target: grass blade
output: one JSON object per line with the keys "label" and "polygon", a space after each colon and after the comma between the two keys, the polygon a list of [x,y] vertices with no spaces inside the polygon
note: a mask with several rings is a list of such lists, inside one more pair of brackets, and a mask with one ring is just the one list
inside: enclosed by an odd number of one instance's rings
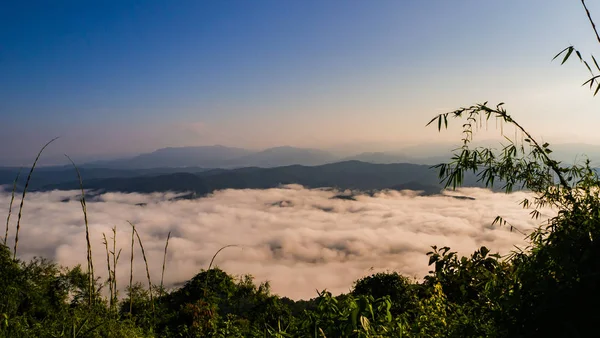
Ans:
{"label": "grass blade", "polygon": [[219,253],[223,250],[230,247],[237,247],[240,245],[232,244],[231,245],[227,245],[220,248],[213,256],[210,263],[207,271],[210,270],[213,264],[214,260]]}
{"label": "grass blade", "polygon": [[[226,245],[220,248],[213,256],[209,265],[208,269],[206,270],[207,272],[208,273],[212,267],[214,261],[218,254],[223,250],[230,247],[239,247],[239,245],[235,244],[229,244],[231,245]],[[208,279],[209,275],[207,274],[206,282],[205,283],[204,295],[206,298],[206,293],[208,289]]]}

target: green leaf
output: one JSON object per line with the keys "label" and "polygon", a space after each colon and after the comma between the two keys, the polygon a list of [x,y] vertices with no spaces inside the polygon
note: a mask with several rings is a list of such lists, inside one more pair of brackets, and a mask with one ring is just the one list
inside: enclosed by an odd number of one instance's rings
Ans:
{"label": "green leaf", "polygon": [[570,48],[574,48],[572,46],[568,46],[570,47],[567,47],[561,51],[555,56],[554,56],[552,60],[555,60],[557,58],[566,51],[570,49]]}
{"label": "green leaf", "polygon": [[595,80],[599,78],[600,78],[600,75],[596,75],[589,79],[581,85],[583,86],[589,83],[590,84],[590,88],[592,87]]}
{"label": "green leaf", "polygon": [[364,330],[368,332],[370,331],[370,323],[367,317],[361,316],[360,319],[361,325]]}
{"label": "green leaf", "polygon": [[598,70],[600,70],[600,67],[598,63],[593,55],[591,55],[592,59],[593,59],[594,63]]}
{"label": "green leaf", "polygon": [[561,65],[565,63],[568,59],[572,53],[574,49],[573,47],[569,47],[568,50],[568,51],[565,56],[562,62],[561,61]]}
{"label": "green leaf", "polygon": [[589,72],[593,74],[593,73],[590,66],[589,65],[586,61],[583,61],[583,62],[587,68]]}
{"label": "green leaf", "polygon": [[431,119],[426,125],[427,126],[428,126],[435,121],[438,117],[435,117]]}
{"label": "green leaf", "polygon": [[503,221],[502,217],[500,216],[496,216],[496,217],[492,223],[492,227],[493,226],[497,224],[501,224]]}

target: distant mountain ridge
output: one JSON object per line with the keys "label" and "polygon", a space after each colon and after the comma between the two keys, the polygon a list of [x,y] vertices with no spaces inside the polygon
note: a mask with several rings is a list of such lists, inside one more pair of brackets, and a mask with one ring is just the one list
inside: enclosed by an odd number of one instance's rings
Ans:
{"label": "distant mountain ridge", "polygon": [[[269,168],[250,167],[235,169],[218,169],[192,173],[184,172],[143,176],[84,179],[84,185],[86,189],[103,191],[126,192],[138,192],[142,193],[171,191],[176,192],[191,192],[198,196],[203,196],[216,190],[229,189],[263,189],[272,188],[287,184],[299,184],[309,188],[329,188],[348,189],[365,191],[387,189],[405,189],[418,188],[428,194],[435,194],[441,190],[436,171],[425,165],[405,164],[375,164],[356,161],[347,161],[315,166],[294,165]],[[78,189],[79,185],[75,178],[65,182],[36,186],[38,191]]]}
{"label": "distant mountain ridge", "polygon": [[[248,167],[235,169],[216,169],[187,172],[183,169],[176,170],[167,167],[163,173],[157,170],[107,170],[105,174],[102,169],[83,169],[82,173],[84,188],[98,193],[105,192],[143,193],[162,192],[189,192],[191,197],[201,197],[218,190],[229,189],[267,189],[289,184],[299,184],[308,188],[334,188],[342,190],[369,192],[384,190],[418,190],[425,194],[439,194],[443,187],[439,181],[436,170],[427,165],[420,165],[404,163],[396,164],[375,164],[356,161],[346,161],[317,166],[309,166],[295,165],[271,168]],[[61,170],[44,170],[34,173],[30,186],[30,191],[73,190],[79,189],[79,183],[72,168],[66,168]],[[475,175],[469,173],[465,175],[464,186],[482,187],[481,183],[477,182]],[[0,186],[14,177],[15,171],[0,171]],[[21,191],[25,178],[21,177],[18,187]],[[118,176],[106,177],[112,175]]]}
{"label": "distant mountain ridge", "polygon": [[305,148],[299,148],[287,146],[282,146],[267,149],[256,153],[250,154],[232,161],[237,167],[273,167],[295,165],[301,165],[312,166],[325,164],[334,162],[339,159],[328,152],[322,150]]}
{"label": "distant mountain ridge", "polygon": [[147,169],[161,167],[192,167],[215,168],[236,168],[253,166],[264,167],[273,167],[297,164],[306,165],[317,165],[329,163],[338,160],[335,156],[325,151],[315,149],[301,148],[286,146],[270,148],[260,151],[253,151],[245,149],[216,145],[214,146],[184,147],[176,147],[162,148],[149,153],[145,153],[134,157],[116,160],[95,162],[83,164],[82,167],[88,167],[119,169]]}
{"label": "distant mountain ridge", "polygon": [[341,161],[349,161],[353,160],[371,163],[380,164],[405,163],[422,164],[427,164],[432,165],[448,161],[451,157],[451,155],[443,156],[420,157],[407,155],[402,153],[390,152],[365,152],[352,156],[343,158]]}
{"label": "distant mountain ridge", "polygon": [[[393,148],[383,146],[384,151],[358,151],[365,147],[356,147],[357,153],[338,150],[327,151],[318,149],[283,146],[274,147],[262,150],[251,150],[242,148],[219,145],[180,147],[168,147],[132,156],[109,160],[85,161],[92,155],[72,156],[80,168],[98,168],[122,170],[152,169],[169,167],[174,168],[187,168],[191,167],[208,168],[224,168],[228,169],[257,166],[266,168],[298,164],[312,166],[351,160],[380,164],[401,163],[408,163],[433,165],[448,161],[452,156],[453,149],[460,147],[460,145],[445,143],[432,143],[417,145],[398,145]],[[551,144],[553,158],[568,164],[576,161],[580,162],[589,157],[594,167],[600,166],[600,145],[570,143],[572,144]],[[37,168],[60,168],[70,163],[61,155],[63,162],[56,162],[55,156],[51,154],[43,154]],[[503,147],[499,141],[489,140],[480,142],[471,146],[492,147],[500,151]],[[33,158],[27,161],[23,161],[23,166],[28,167]],[[11,163],[10,159],[1,159],[7,164]],[[45,164],[49,158],[52,165]]]}
{"label": "distant mountain ridge", "polygon": [[149,153],[145,153],[129,158],[106,161],[100,161],[83,164],[82,167],[96,167],[109,168],[132,169],[146,169],[164,167],[196,167],[217,168],[222,167],[229,162],[234,163],[234,159],[250,155],[254,152],[245,149],[215,145],[213,146],[183,147],[170,147],[158,149]]}
{"label": "distant mountain ridge", "polygon": [[148,169],[164,167],[183,168],[187,167],[220,168],[230,169],[248,167],[258,167],[267,168],[294,165],[314,166],[346,161],[358,161],[379,164],[406,163],[421,164],[436,164],[448,160],[451,156],[424,157],[412,156],[394,152],[366,152],[347,157],[340,157],[324,150],[286,146],[274,147],[259,151],[253,151],[245,149],[217,145],[213,146],[187,147],[174,147],[162,148],[149,153],[145,153],[134,157],[108,161],[98,161],[84,164],[80,167],[91,168],[132,169]]}

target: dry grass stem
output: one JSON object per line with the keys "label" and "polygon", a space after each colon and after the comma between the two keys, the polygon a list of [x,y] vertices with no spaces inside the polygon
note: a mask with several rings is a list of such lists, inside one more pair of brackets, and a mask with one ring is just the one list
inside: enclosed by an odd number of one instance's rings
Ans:
{"label": "dry grass stem", "polygon": [[5,234],[3,243],[4,243],[5,247],[7,244],[9,229],[10,218],[12,213],[12,207],[14,200],[16,190],[19,177],[20,177],[21,169],[19,169],[19,171],[13,183],[13,185],[9,207],[6,224]]}
{"label": "dry grass stem", "polygon": [[116,227],[115,225],[112,229],[113,233],[113,249],[111,253],[113,258],[113,270],[112,274],[113,290],[113,295],[114,299],[113,304],[117,304],[118,297],[117,288],[116,268],[121,252],[121,248],[117,253],[116,248]]}
{"label": "dry grass stem", "polygon": [[130,267],[130,271],[129,288],[130,308],[130,316],[132,313],[133,300],[132,293],[133,270],[134,252],[134,242],[135,226],[130,221],[129,223],[132,227],[131,244],[131,248]]}
{"label": "dry grass stem", "polygon": [[84,217],[85,228],[86,232],[87,252],[88,269],[89,279],[89,285],[90,291],[89,300],[90,306],[93,301],[94,286],[95,282],[93,262],[92,254],[92,250],[89,231],[89,226],[87,214],[87,207],[85,199],[85,192],[83,187],[83,183],[81,175],[79,169],[69,156],[65,154],[65,155],[71,163],[75,169],[78,179],[81,192],[81,200],[80,200]]}
{"label": "dry grass stem", "polygon": [[152,290],[152,286],[151,279],[149,271],[149,267],[146,255],[145,254],[145,250],[142,242],[138,232],[134,226],[134,231],[141,249],[143,258],[145,265],[147,276],[148,283],[149,287],[149,293],[151,305],[153,313],[154,313],[154,302]]}
{"label": "dry grass stem", "polygon": [[166,241],[164,252],[162,270],[161,276],[160,289],[161,294],[162,296],[163,291],[164,271],[165,273],[166,260],[168,247],[169,241],[171,234],[170,230],[169,232]]}
{"label": "dry grass stem", "polygon": [[45,148],[55,141],[59,137],[56,137],[45,144],[38,153],[30,170],[23,190],[22,197],[20,204],[19,210],[16,227],[15,240],[14,248],[13,253],[13,259],[17,260],[16,259],[18,244],[19,235],[21,218],[22,218],[22,212],[24,204],[24,201],[26,194],[33,172],[40,157]]}
{"label": "dry grass stem", "polygon": [[105,245],[108,274],[108,280],[110,296],[109,304],[111,309],[113,308],[113,290],[112,275],[111,268],[110,257],[107,239],[105,234],[103,232],[103,244]]}

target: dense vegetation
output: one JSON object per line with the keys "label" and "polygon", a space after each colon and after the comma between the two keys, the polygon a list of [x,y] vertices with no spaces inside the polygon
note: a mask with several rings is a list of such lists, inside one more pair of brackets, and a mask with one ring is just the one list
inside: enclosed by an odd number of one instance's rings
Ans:
{"label": "dense vegetation", "polygon": [[[234,277],[217,268],[210,268],[199,273],[179,289],[165,290],[160,286],[129,285],[123,298],[116,291],[114,270],[107,281],[97,280],[90,260],[87,267],[64,268],[41,258],[26,263],[17,259],[17,242],[12,250],[0,244],[0,337],[380,337],[384,336],[413,337],[573,337],[590,336],[597,332],[595,319],[600,317],[598,286],[600,282],[600,180],[588,162],[566,166],[552,159],[550,145],[539,143],[507,113],[502,104],[490,106],[485,103],[442,114],[430,121],[440,129],[447,127],[450,118],[463,119],[464,142],[450,163],[438,165],[441,180],[449,187],[461,186],[465,172],[475,173],[484,184],[491,186],[499,182],[508,193],[515,187],[531,190],[535,197],[522,201],[523,207],[531,209],[532,217],[540,218],[539,207],[552,206],[558,213],[528,235],[530,246],[502,258],[483,246],[469,257],[460,257],[448,248],[434,248],[429,254],[432,271],[420,282],[414,282],[394,272],[374,274],[358,280],[349,294],[333,296],[325,290],[309,301],[294,301],[271,294],[268,283],[255,284],[250,276]],[[510,139],[503,149],[475,148],[470,146],[475,131],[492,117],[514,128],[521,138]],[[564,63],[574,52],[593,74],[589,86],[597,93],[600,86],[592,69],[575,48],[569,46],[561,54]],[[108,271],[114,267],[120,255],[106,243]],[[493,223],[500,226],[511,226],[499,216]],[[108,297],[102,295],[105,288],[110,290]],[[85,213],[85,199],[81,201]],[[600,69],[594,58],[595,69]]]}

